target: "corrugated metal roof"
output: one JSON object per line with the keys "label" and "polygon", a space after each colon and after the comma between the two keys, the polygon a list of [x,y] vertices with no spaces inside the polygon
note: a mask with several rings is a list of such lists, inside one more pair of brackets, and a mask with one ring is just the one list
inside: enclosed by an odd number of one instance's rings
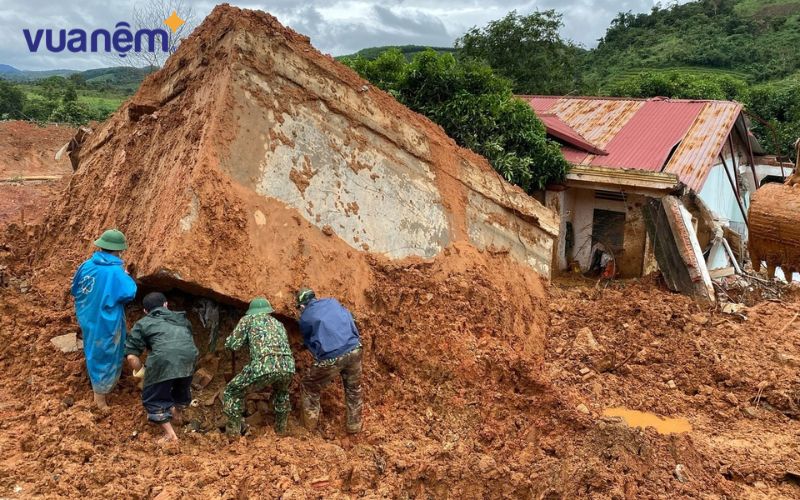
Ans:
{"label": "corrugated metal roof", "polygon": [[704,107],[685,135],[683,140],[664,169],[665,173],[675,173],[681,181],[696,192],[700,191],[712,166],[718,162],[718,157],[729,134],[742,108],[739,103],[719,101],[710,101],[705,103]]}
{"label": "corrugated metal roof", "polygon": [[554,115],[590,143],[607,151],[609,155],[586,155],[572,147],[561,148],[569,162],[577,164],[673,173],[685,184],[696,191],[701,188],[741,110],[741,104],[726,101],[653,99],[629,99],[586,97],[520,96],[529,103],[539,116]]}
{"label": "corrugated metal roof", "polygon": [[634,168],[651,171],[661,171],[674,147],[682,140],[687,131],[705,105],[698,102],[675,102],[660,100],[645,102],[630,118],[608,144],[606,148],[609,154],[595,159],[592,164],[598,166],[625,168]]}
{"label": "corrugated metal roof", "polygon": [[545,126],[548,134],[566,143],[588,152],[595,154],[606,155],[606,152],[588,141],[563,121],[555,115],[544,113],[537,115]]}
{"label": "corrugated metal roof", "polygon": [[567,98],[559,101],[549,110],[558,116],[588,140],[599,147],[605,149],[609,143],[637,111],[644,105],[644,101],[629,101],[605,99]]}

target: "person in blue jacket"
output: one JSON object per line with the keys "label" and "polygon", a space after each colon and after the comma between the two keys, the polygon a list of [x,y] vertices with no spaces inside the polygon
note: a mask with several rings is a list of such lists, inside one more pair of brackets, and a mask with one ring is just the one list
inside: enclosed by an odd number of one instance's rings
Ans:
{"label": "person in blue jacket", "polygon": [[305,374],[302,381],[302,422],[309,430],[313,430],[318,422],[320,411],[320,393],[336,376],[340,376],[344,387],[346,410],[346,428],[348,433],[357,433],[361,431],[362,395],[361,383],[362,367],[362,349],[359,332],[351,313],[334,298],[317,299],[313,290],[304,287],[296,294],[297,305],[300,310],[299,327],[304,343],[314,358],[314,362]]}
{"label": "person in blue jacket", "polygon": [[89,376],[94,393],[95,404],[101,409],[107,409],[106,396],[115,386],[120,376],[123,364],[126,332],[124,305],[135,298],[137,287],[134,281],[123,268],[123,262],[118,255],[128,247],[124,234],[116,229],[106,230],[94,243],[99,249],[77,269],[72,282],[71,293],[75,300],[76,315],[83,337],[84,352]]}

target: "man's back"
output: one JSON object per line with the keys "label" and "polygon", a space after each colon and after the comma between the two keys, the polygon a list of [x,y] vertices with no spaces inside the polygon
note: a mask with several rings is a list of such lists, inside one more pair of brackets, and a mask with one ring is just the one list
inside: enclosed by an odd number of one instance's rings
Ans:
{"label": "man's back", "polygon": [[166,380],[192,376],[198,352],[194,342],[190,324],[183,312],[177,312],[158,306],[135,324],[126,342],[126,351],[138,355],[146,349],[150,351],[147,359],[144,385],[146,386]]}
{"label": "man's back", "polygon": [[262,313],[243,317],[232,334],[226,341],[226,348],[236,350],[248,343],[249,347],[252,368],[259,372],[276,372],[295,373],[294,360],[285,327],[276,319],[267,313]]}
{"label": "man's back", "polygon": [[91,328],[98,312],[102,310],[107,313],[110,309],[119,308],[121,313],[123,303],[131,301],[137,292],[135,283],[122,268],[122,260],[115,256],[104,252],[96,252],[79,267],[75,274],[71,288],[71,293],[75,298],[76,311],[82,328],[86,329]]}
{"label": "man's back", "polygon": [[334,298],[313,299],[304,309],[299,320],[299,326],[306,346],[318,361],[334,358],[350,351],[360,343],[359,334],[351,313]]}

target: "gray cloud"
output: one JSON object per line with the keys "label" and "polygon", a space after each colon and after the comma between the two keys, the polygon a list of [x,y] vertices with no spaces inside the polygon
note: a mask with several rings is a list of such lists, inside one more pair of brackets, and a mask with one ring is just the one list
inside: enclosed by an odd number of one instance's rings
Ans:
{"label": "gray cloud", "polygon": [[[295,0],[274,0],[270,1],[232,0],[236,5],[268,11],[285,24],[310,37],[314,45],[322,51],[336,55],[351,53],[368,46],[403,44],[450,46],[468,27],[485,25],[490,20],[500,18],[514,8],[522,15],[536,10],[553,9],[563,13],[565,25],[561,35],[589,47],[593,46],[619,11],[647,12],[656,0],[533,0],[529,1],[507,0],[454,0],[446,1],[402,0],[390,3],[367,0],[312,0],[300,3]],[[60,68],[83,69],[112,65],[113,59],[102,55],[40,52],[32,55],[26,46],[22,33],[22,28],[65,28],[82,27],[88,31],[99,28],[111,29],[116,22],[131,19],[131,3],[120,0],[83,0],[79,2],[59,2],[40,0],[2,0],[3,7],[0,11],[0,64],[8,64],[23,69],[51,69]],[[214,2],[185,0],[191,4],[198,21],[213,9]]]}

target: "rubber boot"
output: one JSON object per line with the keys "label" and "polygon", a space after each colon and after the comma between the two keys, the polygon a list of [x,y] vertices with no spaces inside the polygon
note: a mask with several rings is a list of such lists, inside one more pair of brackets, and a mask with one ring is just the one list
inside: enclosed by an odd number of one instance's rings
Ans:
{"label": "rubber boot", "polygon": [[243,427],[241,421],[237,422],[232,422],[229,420],[225,427],[227,435],[231,436],[238,437],[242,435]]}
{"label": "rubber boot", "polygon": [[275,431],[277,435],[282,436],[288,435],[287,434],[288,413],[275,413]]}
{"label": "rubber boot", "polygon": [[362,431],[362,423],[360,415],[356,416],[350,414],[350,411],[347,411],[346,420],[346,431],[350,434],[356,434]]}

